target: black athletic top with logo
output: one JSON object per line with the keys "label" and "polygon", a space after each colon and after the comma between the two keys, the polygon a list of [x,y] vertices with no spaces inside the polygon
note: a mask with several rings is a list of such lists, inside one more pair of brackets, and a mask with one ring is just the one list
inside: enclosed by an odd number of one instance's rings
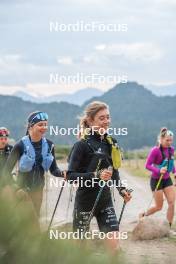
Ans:
{"label": "black athletic top with logo", "polygon": [[[29,172],[18,172],[17,181],[17,185],[18,183],[19,187],[23,188],[29,191],[34,189],[36,188],[43,187],[45,182],[44,177],[44,170],[42,166],[42,139],[38,142],[31,142],[33,146],[34,147],[36,160],[35,165],[31,171]],[[5,167],[3,171],[3,176],[4,180],[5,178],[11,181],[12,175],[11,177],[11,173],[15,165],[20,159],[24,152],[24,145],[21,139],[20,141],[16,143],[10,155],[7,160]],[[47,139],[48,145],[54,158],[54,159],[49,170],[51,174],[57,177],[63,177],[61,172],[57,165],[55,157],[55,153],[52,141],[51,141]]]}
{"label": "black athletic top with logo", "polygon": [[[86,140],[80,140],[74,144],[74,145],[69,156],[68,163],[69,161],[68,168],[67,177],[68,181],[74,181],[79,180],[79,186],[76,194],[75,203],[75,207],[80,207],[84,210],[91,210],[100,189],[100,185],[97,183],[92,187],[87,187],[83,184],[82,186],[80,179],[84,180],[82,181],[88,180],[92,181],[95,176],[94,172],[95,172],[98,162],[95,152],[100,151],[105,154],[105,158],[100,162],[99,170],[107,168],[112,165],[111,150],[112,146],[108,143],[105,135],[103,140],[99,134],[95,134],[87,137]],[[111,194],[109,186],[105,186],[99,201],[99,203],[104,203],[104,204],[108,203],[111,198]],[[120,179],[118,170],[113,169],[112,180],[116,180],[116,185],[120,186]],[[126,188],[121,186],[120,188],[117,188],[119,191]],[[118,142],[114,139],[113,140],[114,142]],[[98,178],[97,182],[100,180]]]}

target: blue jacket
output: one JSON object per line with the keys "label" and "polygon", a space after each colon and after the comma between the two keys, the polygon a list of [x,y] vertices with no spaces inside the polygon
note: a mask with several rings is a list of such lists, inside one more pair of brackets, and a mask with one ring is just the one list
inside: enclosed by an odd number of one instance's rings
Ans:
{"label": "blue jacket", "polygon": [[[36,164],[35,150],[29,138],[29,136],[24,136],[22,139],[22,141],[24,145],[24,152],[19,161],[19,171],[22,172],[27,172],[31,171]],[[44,170],[44,171],[48,171],[52,163],[54,158],[51,152],[53,150],[51,149],[50,151],[46,138],[42,138],[42,159],[43,157],[42,166]]]}

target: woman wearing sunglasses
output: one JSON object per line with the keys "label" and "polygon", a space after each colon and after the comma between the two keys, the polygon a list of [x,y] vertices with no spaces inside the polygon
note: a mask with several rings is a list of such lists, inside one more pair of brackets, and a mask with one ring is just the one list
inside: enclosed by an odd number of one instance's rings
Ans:
{"label": "woman wearing sunglasses", "polygon": [[163,194],[168,202],[167,218],[170,226],[172,225],[174,215],[175,199],[175,192],[172,180],[169,173],[173,173],[176,180],[176,170],[174,164],[174,147],[172,146],[173,142],[174,133],[166,128],[162,128],[158,137],[158,146],[153,147],[151,151],[148,156],[146,163],[146,168],[152,173],[150,182],[151,190],[152,190],[155,202],[155,205],[147,210],[147,211],[140,214],[140,218],[146,216],[148,216],[156,212],[161,210],[163,206]]}
{"label": "woman wearing sunglasses", "polygon": [[13,147],[14,146],[9,145],[8,143],[9,139],[8,141],[9,134],[10,134],[8,129],[4,127],[0,127],[0,176],[1,176],[4,165]]}
{"label": "woman wearing sunglasses", "polygon": [[42,200],[43,194],[43,189],[45,181],[44,178],[44,173],[49,170],[51,174],[57,177],[63,177],[64,173],[60,171],[58,167],[56,162],[54,148],[54,144],[50,140],[46,139],[44,135],[47,130],[48,122],[48,116],[45,112],[38,111],[37,112],[31,113],[28,118],[27,130],[26,135],[20,141],[16,143],[8,159],[3,173],[5,178],[11,181],[11,173],[17,161],[19,169],[17,180],[17,185],[22,193],[23,192],[28,193],[32,201],[37,214],[39,217]]}

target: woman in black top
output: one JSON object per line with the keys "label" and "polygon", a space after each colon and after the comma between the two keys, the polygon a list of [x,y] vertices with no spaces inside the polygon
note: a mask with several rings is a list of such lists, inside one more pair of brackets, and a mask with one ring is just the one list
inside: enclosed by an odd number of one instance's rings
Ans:
{"label": "woman in black top", "polygon": [[43,136],[47,130],[48,120],[48,114],[38,111],[29,115],[28,120],[28,126],[26,136],[16,143],[6,163],[4,171],[4,179],[8,179],[7,183],[12,180],[11,173],[17,161],[19,169],[17,180],[17,188],[21,189],[29,194],[38,215],[39,215],[42,201],[43,193],[43,189],[45,182],[44,177],[44,173],[49,170],[51,174],[57,177],[63,177],[63,174],[58,167],[56,162],[54,148],[54,144]]}
{"label": "woman in black top", "polygon": [[[120,186],[118,189],[120,193],[124,198],[126,202],[132,198],[125,188],[121,186],[118,169],[114,169],[114,164],[111,156],[112,152],[112,149],[117,143],[115,139],[109,140],[109,136],[107,132],[110,122],[109,108],[105,103],[99,102],[94,102],[86,107],[85,113],[80,122],[81,129],[80,136],[81,139],[75,143],[70,154],[67,176],[68,181],[77,181],[79,185],[76,195],[74,209],[73,229],[84,234],[87,227],[89,217],[100,189],[99,180],[107,181],[111,179],[116,181],[116,186]],[[113,234],[118,232],[119,228],[118,223],[112,201],[110,190],[109,186],[105,186],[95,210],[94,215],[96,217],[100,231],[106,233],[106,234],[110,232]],[[107,239],[109,245],[111,249],[119,249],[119,242],[113,235],[114,239]],[[108,169],[111,165],[112,170]],[[99,179],[96,178],[98,174]]]}

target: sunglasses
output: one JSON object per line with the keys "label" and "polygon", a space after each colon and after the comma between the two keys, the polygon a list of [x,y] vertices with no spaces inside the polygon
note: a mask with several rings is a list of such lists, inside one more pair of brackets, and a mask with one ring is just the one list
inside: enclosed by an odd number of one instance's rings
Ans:
{"label": "sunglasses", "polygon": [[169,136],[174,136],[174,133],[172,131],[168,131],[167,134]]}
{"label": "sunglasses", "polygon": [[5,130],[1,130],[0,133],[0,137],[8,137],[9,136],[9,132]]}
{"label": "sunglasses", "polygon": [[168,130],[166,132],[165,130],[162,134],[162,136],[169,136],[173,137],[174,135],[174,133],[172,131]]}

